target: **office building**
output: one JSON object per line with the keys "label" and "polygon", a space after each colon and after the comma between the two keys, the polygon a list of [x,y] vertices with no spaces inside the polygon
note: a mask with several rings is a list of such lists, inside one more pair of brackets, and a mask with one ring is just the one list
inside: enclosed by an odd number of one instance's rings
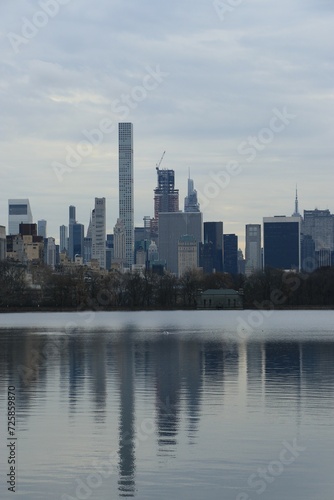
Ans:
{"label": "office building", "polygon": [[125,261],[127,266],[130,268],[134,261],[134,190],[133,167],[133,127],[132,123],[119,123],[119,218],[123,221],[125,229]]}
{"label": "office building", "polygon": [[224,234],[223,238],[224,244],[224,251],[223,249],[224,257],[224,272],[234,275],[238,275],[238,239],[237,235],[233,234]]}
{"label": "office building", "polygon": [[205,243],[200,243],[199,248],[199,267],[202,269],[204,274],[211,274],[215,272],[214,261],[214,248],[212,243],[210,242],[207,243],[203,242]]}
{"label": "office building", "polygon": [[334,215],[328,210],[320,210],[317,209],[313,210],[304,210],[304,219],[302,225],[302,233],[304,236],[308,235],[313,238],[315,245],[315,250],[316,252],[320,250],[327,249],[331,251],[334,250]]}
{"label": "office building", "polygon": [[178,244],[178,277],[182,277],[185,272],[191,270],[198,268],[198,243],[193,235],[184,235],[180,237]]}
{"label": "office building", "polygon": [[92,221],[91,225],[92,229],[92,259],[98,260],[101,269],[106,269],[106,202],[105,198],[95,198],[95,207],[92,213]]}
{"label": "office building", "polygon": [[87,237],[84,237],[84,243],[83,262],[84,264],[88,264],[91,261],[92,257],[92,239],[93,238],[85,236]]}
{"label": "office building", "polygon": [[[158,246],[159,252],[159,260],[166,263],[166,269],[178,276],[178,242],[183,235],[192,235],[196,241],[197,246],[203,242],[203,229],[202,214],[201,212],[193,213],[176,212],[174,213],[159,213],[159,242]],[[196,265],[198,266],[198,261]]]}
{"label": "office building", "polygon": [[43,238],[47,238],[47,221],[45,220],[41,220],[37,221],[37,235],[43,237]]}
{"label": "office building", "polygon": [[245,259],[246,260],[245,267],[245,271],[247,275],[262,269],[261,252],[261,224],[246,224],[246,236]]}
{"label": "office building", "polygon": [[6,230],[5,226],[0,226],[0,261],[6,259],[6,245],[7,247],[6,240]]}
{"label": "office building", "polygon": [[51,237],[50,237],[46,239],[47,244],[46,245],[46,262],[50,267],[55,268],[56,264],[56,248],[55,239]]}
{"label": "office building", "polygon": [[112,234],[107,234],[106,237],[107,237],[106,242],[106,269],[109,270],[110,270],[112,266],[112,262],[114,258],[114,235]]}
{"label": "office building", "polygon": [[60,253],[68,252],[68,227],[64,225],[62,225],[59,230],[60,232]]}
{"label": "office building", "polygon": [[33,219],[29,201],[29,199],[8,199],[8,235],[14,235],[19,234],[19,223],[26,223],[30,224],[33,223]]}
{"label": "office building", "polygon": [[210,273],[215,272],[223,272],[223,222],[220,221],[216,222],[204,222],[204,245],[213,245],[212,246],[210,251],[210,246],[207,246],[206,249],[203,249],[203,255],[206,255],[206,259],[212,252],[212,266],[210,270],[208,269],[205,271]]}
{"label": "office building", "polygon": [[70,260],[74,262],[77,255],[83,258],[84,254],[84,224],[75,223],[74,224],[70,224],[69,229],[69,256]]}
{"label": "office building", "polygon": [[71,205],[70,207],[69,205],[69,225],[77,223],[76,222],[76,207]]}
{"label": "office building", "polygon": [[[73,225],[77,224],[76,217],[76,207],[71,205],[70,207],[69,205],[69,223],[68,230],[69,228],[68,245],[68,254],[71,261],[74,261],[74,256],[75,256],[73,248],[74,248],[74,243],[73,238],[74,234]],[[77,229],[78,233],[79,229]]]}
{"label": "office building", "polygon": [[300,225],[301,219],[298,217],[274,216],[276,217],[265,217],[263,220],[264,257],[264,268],[268,267],[287,270],[300,270],[301,251],[300,240]]}
{"label": "office building", "polygon": [[118,219],[116,224],[114,228],[114,236],[113,240],[114,250],[114,260],[124,264],[126,260],[126,231],[124,223],[122,219]]}

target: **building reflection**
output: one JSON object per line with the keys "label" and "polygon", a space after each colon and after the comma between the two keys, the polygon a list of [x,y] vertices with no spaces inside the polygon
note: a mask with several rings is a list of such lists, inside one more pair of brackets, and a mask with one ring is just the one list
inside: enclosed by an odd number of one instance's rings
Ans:
{"label": "building reflection", "polygon": [[101,423],[105,421],[106,411],[106,402],[107,392],[106,385],[107,371],[106,348],[106,342],[104,336],[98,334],[93,336],[89,348],[89,352],[91,376],[91,391],[93,400],[95,404],[95,412],[94,412],[96,423]]}
{"label": "building reflection", "polygon": [[180,392],[181,385],[180,368],[180,361],[179,340],[173,335],[162,335],[159,340],[156,346],[155,359],[156,372],[155,376],[156,396],[156,423],[157,429],[159,454],[162,455],[174,456],[177,439],[179,420]]}
{"label": "building reflection", "polygon": [[195,442],[198,431],[200,416],[201,401],[203,381],[203,353],[201,344],[195,341],[190,340],[181,343],[180,349],[181,369],[181,375],[184,383],[185,391],[185,398],[187,407],[188,421],[188,436],[190,445],[195,443]]}
{"label": "building reflection", "polygon": [[135,490],[135,398],[134,375],[134,348],[131,334],[123,334],[117,344],[116,351],[116,362],[119,381],[120,410],[119,419],[119,472],[118,487],[120,496],[130,497],[134,496]]}
{"label": "building reflection", "polygon": [[[145,446],[141,447],[136,427],[140,428],[142,416],[154,418],[155,430],[146,438],[157,445],[159,457],[172,458],[176,456],[182,430],[186,429],[188,445],[196,442],[205,405],[245,405],[257,409],[262,407],[274,413],[281,409],[281,414],[288,415],[290,400],[295,407],[291,409],[301,423],[306,409],[308,415],[317,415],[319,398],[328,401],[328,409],[322,405],[322,412],[333,414],[334,397],[334,342],[310,340],[301,342],[293,336],[290,340],[270,341],[250,338],[243,342],[213,338],[185,336],[174,334],[159,334],[150,340],[128,329],[114,335],[97,331],[91,333],[75,331],[64,340],[61,335],[43,333],[32,330],[2,331],[0,338],[0,386],[1,400],[5,401],[7,388],[10,383],[17,388],[17,409],[21,422],[33,415],[36,404],[42,404],[52,391],[58,390],[61,398],[67,399],[73,426],[83,413],[77,411],[78,404],[84,402],[91,411],[96,425],[107,431],[108,419],[118,418],[118,475],[117,486],[120,497],[135,497],[136,462],[145,452]],[[112,398],[113,405],[108,405],[108,396],[116,386],[116,393]],[[58,341],[51,350],[52,339]]]}

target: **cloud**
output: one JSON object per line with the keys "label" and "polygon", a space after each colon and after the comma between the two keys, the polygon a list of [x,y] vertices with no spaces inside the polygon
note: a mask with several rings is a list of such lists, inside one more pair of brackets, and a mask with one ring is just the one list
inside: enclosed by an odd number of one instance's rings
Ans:
{"label": "cloud", "polygon": [[[4,0],[0,23],[0,101],[2,116],[0,131],[3,182],[1,186],[0,224],[7,224],[7,197],[29,197],[35,213],[49,220],[48,230],[57,237],[59,225],[67,222],[67,206],[77,203],[84,216],[92,208],[95,196],[106,196],[110,209],[108,227],[113,227],[117,217],[117,132],[106,134],[103,141],[61,185],[52,171],[51,162],[64,161],[67,146],[75,147],[84,138],[83,131],[96,128],[104,117],[117,124],[121,117],[110,107],[113,101],[131,93],[134,88],[141,85],[148,67],[159,67],[169,75],[140,102],[136,102],[127,119],[135,124],[136,220],[153,213],[153,189],[156,182],[154,166],[165,149],[164,167],[174,168],[183,206],[188,166],[198,188],[203,188],[211,170],[218,170],[232,160],[244,165],[243,173],[232,181],[220,199],[211,201],[204,214],[204,219],[223,220],[230,231],[243,234],[246,222],[261,222],[262,216],[268,215],[274,198],[280,213],[292,212],[295,182],[300,185],[301,208],[311,208],[322,203],[334,210],[331,191],[333,146],[333,67],[331,51],[333,12],[332,2],[309,0],[284,1],[264,0],[243,1],[221,20],[212,2],[174,0],[165,4],[140,1],[100,0],[97,5],[87,0],[71,0],[59,6],[59,12],[15,53],[8,37],[9,33],[21,34],[24,20],[32,22],[44,1],[27,0],[18,6],[9,0]],[[296,115],[295,120],[262,151],[250,166],[238,152],[238,145],[268,126],[274,108],[284,109]],[[259,198],[268,203],[268,209],[258,202]],[[291,191],[291,200],[285,195]]]}

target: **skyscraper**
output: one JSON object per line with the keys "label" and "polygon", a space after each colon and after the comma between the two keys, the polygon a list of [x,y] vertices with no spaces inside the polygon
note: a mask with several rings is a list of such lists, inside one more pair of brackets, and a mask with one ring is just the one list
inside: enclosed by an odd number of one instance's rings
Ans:
{"label": "skyscraper", "polygon": [[61,226],[60,227],[60,251],[62,254],[65,250],[67,253],[68,249],[68,227],[64,225],[63,225]]}
{"label": "skyscraper", "polygon": [[168,270],[177,275],[178,273],[178,243],[181,237],[185,235],[193,236],[196,242],[197,248],[203,240],[203,229],[202,212],[192,213],[175,212],[177,213],[159,213],[159,257],[160,261],[166,261]]}
{"label": "skyscraper", "polygon": [[114,237],[113,241],[114,245],[114,259],[119,262],[124,263],[126,256],[126,239],[125,228],[124,223],[122,219],[117,219],[117,222],[114,228]]}
{"label": "skyscraper", "polygon": [[194,184],[193,179],[191,179],[189,174],[188,183],[188,193],[184,201],[184,212],[199,212],[200,208],[197,197],[197,192],[194,188]]}
{"label": "skyscraper", "polygon": [[47,238],[47,221],[43,219],[37,221],[37,232],[38,236],[40,236],[44,238]]}
{"label": "skyscraper", "polygon": [[268,267],[287,270],[300,270],[300,256],[301,252],[300,241],[300,217],[294,217],[276,216],[274,217],[265,217],[263,220],[264,258],[264,267]]}
{"label": "skyscraper", "polygon": [[159,223],[159,213],[174,213],[179,211],[179,190],[175,188],[175,175],[174,170],[160,169],[156,166],[157,176],[157,186],[154,191],[154,218],[151,222],[152,237],[156,237],[158,233]]}
{"label": "skyscraper", "polygon": [[[214,272],[223,272],[223,222],[219,221],[220,222],[204,222],[204,244],[207,247],[203,249],[204,254],[208,256],[208,255],[212,254],[212,264],[211,269],[203,265],[203,267],[206,267],[205,272],[211,273]],[[211,246],[211,251],[210,248],[210,244]]]}
{"label": "skyscraper", "polygon": [[238,236],[234,234],[224,234],[224,251],[223,249],[224,257],[224,272],[234,275],[238,274]]}
{"label": "skyscraper", "polygon": [[105,198],[95,198],[95,207],[92,213],[92,258],[99,261],[100,268],[105,269],[106,267],[106,202]]}
{"label": "skyscraper", "polygon": [[[302,223],[302,249],[303,257],[302,268],[312,270],[318,267],[333,265],[332,256],[334,249],[334,215],[328,210],[316,210],[304,210],[304,219]],[[310,238],[314,241],[314,256],[307,252],[308,256],[306,259],[305,254],[305,246]]]}
{"label": "skyscraper", "polygon": [[84,255],[84,225],[77,223],[73,224],[70,224],[69,229],[69,258],[74,262],[76,255],[83,257]]}
{"label": "skyscraper", "polygon": [[245,270],[247,275],[259,270],[262,269],[261,254],[261,224],[246,224],[246,266]]}
{"label": "skyscraper", "polygon": [[70,207],[69,205],[69,225],[77,223],[76,222],[76,207],[71,205]]}
{"label": "skyscraper", "polygon": [[15,235],[19,233],[19,224],[24,223],[33,224],[33,219],[29,201],[29,199],[8,199],[8,235]]}
{"label": "skyscraper", "polygon": [[[68,231],[69,235],[68,240],[68,254],[69,258],[73,261],[75,256],[74,249],[74,240],[73,242],[74,235],[74,231],[73,227],[76,223],[76,207],[71,205],[70,207],[69,205],[69,222]],[[76,232],[79,231],[78,228]]]}
{"label": "skyscraper", "polygon": [[5,259],[6,257],[6,229],[4,226],[0,226],[0,261]]}
{"label": "skyscraper", "polygon": [[119,123],[119,218],[123,221],[125,228],[125,258],[127,266],[131,267],[134,261],[134,216],[133,165],[133,127],[132,123]]}
{"label": "skyscraper", "polygon": [[198,266],[198,249],[199,245],[194,236],[190,235],[184,235],[179,238],[178,244],[178,277],[181,277],[186,271],[196,269]]}

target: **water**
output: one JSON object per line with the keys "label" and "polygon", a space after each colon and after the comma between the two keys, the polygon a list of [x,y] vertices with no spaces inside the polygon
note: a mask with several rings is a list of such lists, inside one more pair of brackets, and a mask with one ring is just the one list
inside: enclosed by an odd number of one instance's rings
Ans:
{"label": "water", "polygon": [[61,499],[99,500],[122,498],[176,500],[253,500],[259,498],[274,500],[334,500],[334,311],[304,312],[197,311],[191,312],[95,313],[0,315],[0,499],[13,498],[5,480],[8,472],[7,386],[16,386],[16,498],[36,500]]}

